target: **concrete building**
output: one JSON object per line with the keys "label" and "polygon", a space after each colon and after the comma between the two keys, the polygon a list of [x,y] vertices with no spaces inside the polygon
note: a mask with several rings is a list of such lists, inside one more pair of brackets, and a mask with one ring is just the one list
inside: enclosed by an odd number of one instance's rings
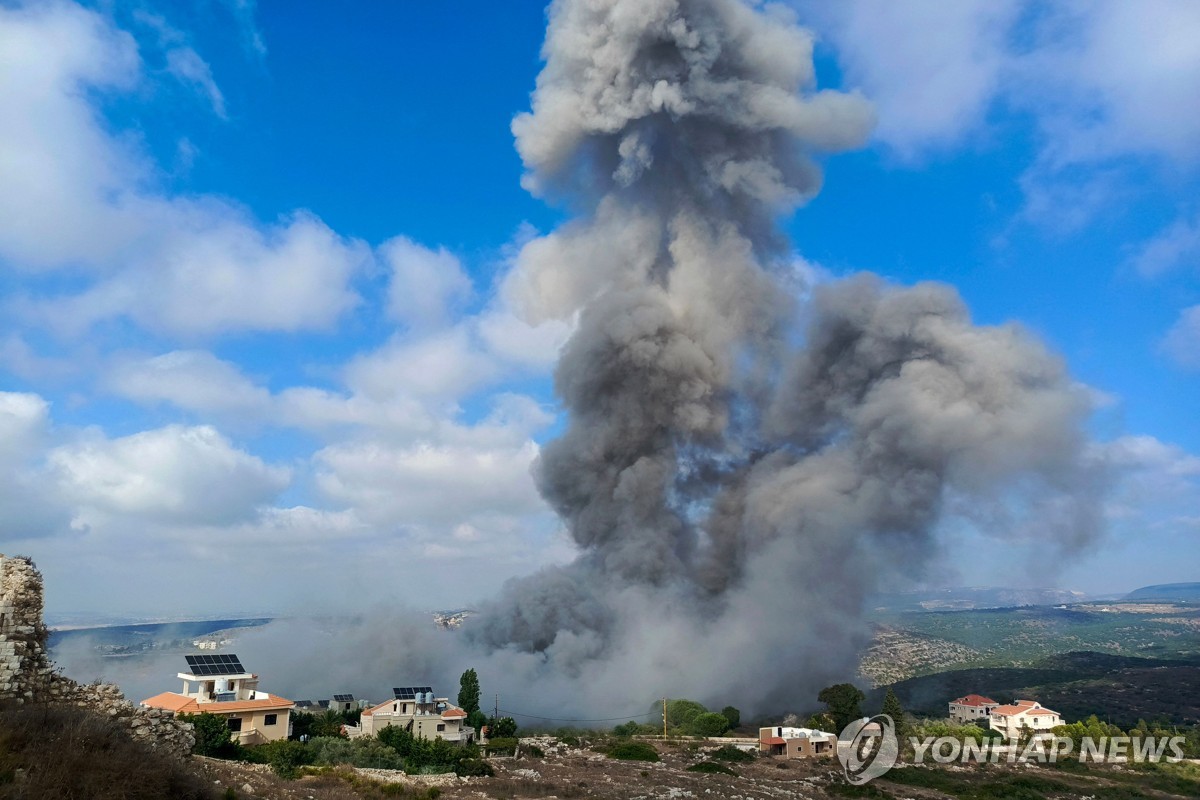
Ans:
{"label": "concrete building", "polygon": [[759,728],[759,751],[766,755],[779,755],[794,759],[836,753],[837,737],[833,734],[813,729],[781,726]]}
{"label": "concrete building", "polygon": [[244,745],[254,745],[288,738],[290,727],[290,714],[294,705],[291,700],[258,690],[259,677],[244,670],[236,656],[231,654],[186,656],[189,670],[176,674],[183,682],[182,692],[165,692],[142,701],[141,706],[168,710],[175,714],[189,714],[210,713],[224,718],[236,741]]}
{"label": "concrete building", "polygon": [[988,718],[989,727],[1000,732],[1010,740],[1018,739],[1022,733],[1044,733],[1063,723],[1061,716],[1056,712],[1041,706],[1038,702],[1030,700],[1019,700],[1013,705],[999,705],[993,708]]}
{"label": "concrete building", "polygon": [[452,742],[464,744],[475,741],[476,733],[474,728],[465,724],[467,713],[451,703],[444,697],[435,697],[430,687],[393,688],[393,699],[363,710],[359,726],[347,726],[348,734],[352,737],[375,734],[389,726],[403,727],[418,738],[432,739],[439,738]]}
{"label": "concrete building", "polygon": [[994,709],[1000,704],[990,698],[976,694],[969,694],[949,702],[949,717],[952,722],[959,724],[968,724],[975,723],[980,720],[986,720]]}

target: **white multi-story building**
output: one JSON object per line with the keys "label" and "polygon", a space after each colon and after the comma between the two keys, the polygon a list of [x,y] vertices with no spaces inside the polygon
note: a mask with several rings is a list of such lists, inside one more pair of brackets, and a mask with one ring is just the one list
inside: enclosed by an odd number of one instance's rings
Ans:
{"label": "white multi-story building", "polygon": [[1056,712],[1041,706],[1038,702],[1031,700],[1019,700],[1013,705],[1001,705],[994,707],[988,717],[989,727],[1000,732],[1007,738],[1013,740],[1018,739],[1023,732],[1033,734],[1044,733],[1063,723],[1061,715]]}
{"label": "white multi-story building", "polygon": [[1001,705],[988,697],[976,694],[969,694],[949,702],[949,716],[951,721],[960,724],[967,724],[974,723],[981,719],[987,719],[995,708]]}
{"label": "white multi-story building", "polygon": [[290,726],[290,713],[294,705],[291,700],[258,690],[259,676],[245,671],[237,656],[232,654],[206,655],[186,656],[189,669],[176,675],[183,681],[182,693],[164,692],[141,701],[141,705],[169,710],[176,714],[210,713],[223,717],[238,743],[252,745],[288,738]]}
{"label": "white multi-story building", "polygon": [[438,738],[457,743],[468,743],[475,740],[476,732],[474,728],[465,724],[467,713],[462,709],[450,703],[448,698],[435,696],[430,687],[393,688],[393,698],[363,711],[359,726],[346,728],[351,737],[376,734],[388,726],[403,727],[416,737],[430,739]]}

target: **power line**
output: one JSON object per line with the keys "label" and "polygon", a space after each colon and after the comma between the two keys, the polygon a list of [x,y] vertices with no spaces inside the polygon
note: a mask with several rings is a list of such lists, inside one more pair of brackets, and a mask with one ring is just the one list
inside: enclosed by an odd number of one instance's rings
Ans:
{"label": "power line", "polygon": [[584,718],[551,718],[517,712],[513,712],[508,710],[501,710],[500,713],[512,716],[518,716],[545,721],[570,722],[606,722],[637,719],[652,716],[658,713],[654,712],[610,718],[582,719]]}

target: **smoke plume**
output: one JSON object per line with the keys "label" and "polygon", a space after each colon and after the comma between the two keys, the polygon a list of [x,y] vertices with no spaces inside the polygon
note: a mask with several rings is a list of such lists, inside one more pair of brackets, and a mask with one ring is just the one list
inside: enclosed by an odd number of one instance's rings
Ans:
{"label": "smoke plume", "polygon": [[525,247],[508,287],[532,318],[576,316],[577,326],[556,370],[556,388],[569,418],[564,433],[544,448],[535,472],[542,494],[560,515],[582,554],[573,564],[514,581],[466,633],[512,680],[578,709],[610,708],[614,697],[643,699],[666,693],[766,710],[770,702],[808,701],[823,682],[848,676],[864,630],[859,621],[865,595],[895,574],[917,575],[937,546],[936,533],[947,513],[968,509],[975,524],[999,536],[1034,531],[1056,547],[1080,543],[1099,527],[1094,496],[1100,482],[1084,459],[1086,402],[1057,359],[1016,326],[975,327],[953,289],[933,283],[898,289],[868,275],[817,287],[799,310],[787,244],[775,221],[818,192],[822,175],[813,157],[863,144],[872,124],[871,106],[857,95],[814,90],[811,37],[781,11],[732,0],[559,0],[551,6],[542,70],[529,112],[513,122],[529,190],[569,205],[575,219]]}
{"label": "smoke plume", "polygon": [[[811,707],[820,686],[851,677],[866,634],[862,605],[871,591],[922,575],[950,518],[999,538],[1033,537],[1056,551],[1079,545],[1097,530],[1101,477],[1085,457],[1087,401],[1058,360],[1017,326],[976,327],[953,289],[931,283],[901,289],[868,275],[799,289],[794,257],[776,222],[820,190],[819,156],[863,144],[872,126],[871,106],[858,95],[815,90],[811,38],[781,7],[730,0],[554,0],[532,109],[512,124],[530,191],[571,208],[573,220],[525,246],[504,288],[531,320],[558,318],[576,322],[554,376],[568,422],[561,436],[544,447],[535,471],[539,487],[579,547],[578,560],[513,582],[457,635],[418,632],[376,612],[325,633],[275,626],[248,632],[238,646],[252,661],[285,651],[294,669],[261,666],[277,690],[323,696],[335,690],[376,697],[387,681],[448,684],[465,666],[477,667],[487,693],[502,692],[505,708],[552,717],[607,717],[643,711],[646,700],[665,695],[740,706],[748,715]],[[333,651],[356,654],[357,670],[321,671]]]}

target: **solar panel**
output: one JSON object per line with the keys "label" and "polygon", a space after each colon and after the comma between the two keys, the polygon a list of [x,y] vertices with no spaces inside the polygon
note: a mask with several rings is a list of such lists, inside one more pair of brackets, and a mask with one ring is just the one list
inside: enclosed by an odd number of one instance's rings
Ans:
{"label": "solar panel", "polygon": [[420,687],[405,687],[393,688],[394,698],[398,700],[414,700],[417,693],[432,693],[432,688],[428,686]]}
{"label": "solar panel", "polygon": [[353,702],[353,694],[335,694],[333,697],[334,701],[340,703],[349,702]]}
{"label": "solar panel", "polygon": [[220,654],[218,655],[191,655],[185,656],[191,674],[198,676],[216,676],[246,673],[237,656],[233,654]]}

